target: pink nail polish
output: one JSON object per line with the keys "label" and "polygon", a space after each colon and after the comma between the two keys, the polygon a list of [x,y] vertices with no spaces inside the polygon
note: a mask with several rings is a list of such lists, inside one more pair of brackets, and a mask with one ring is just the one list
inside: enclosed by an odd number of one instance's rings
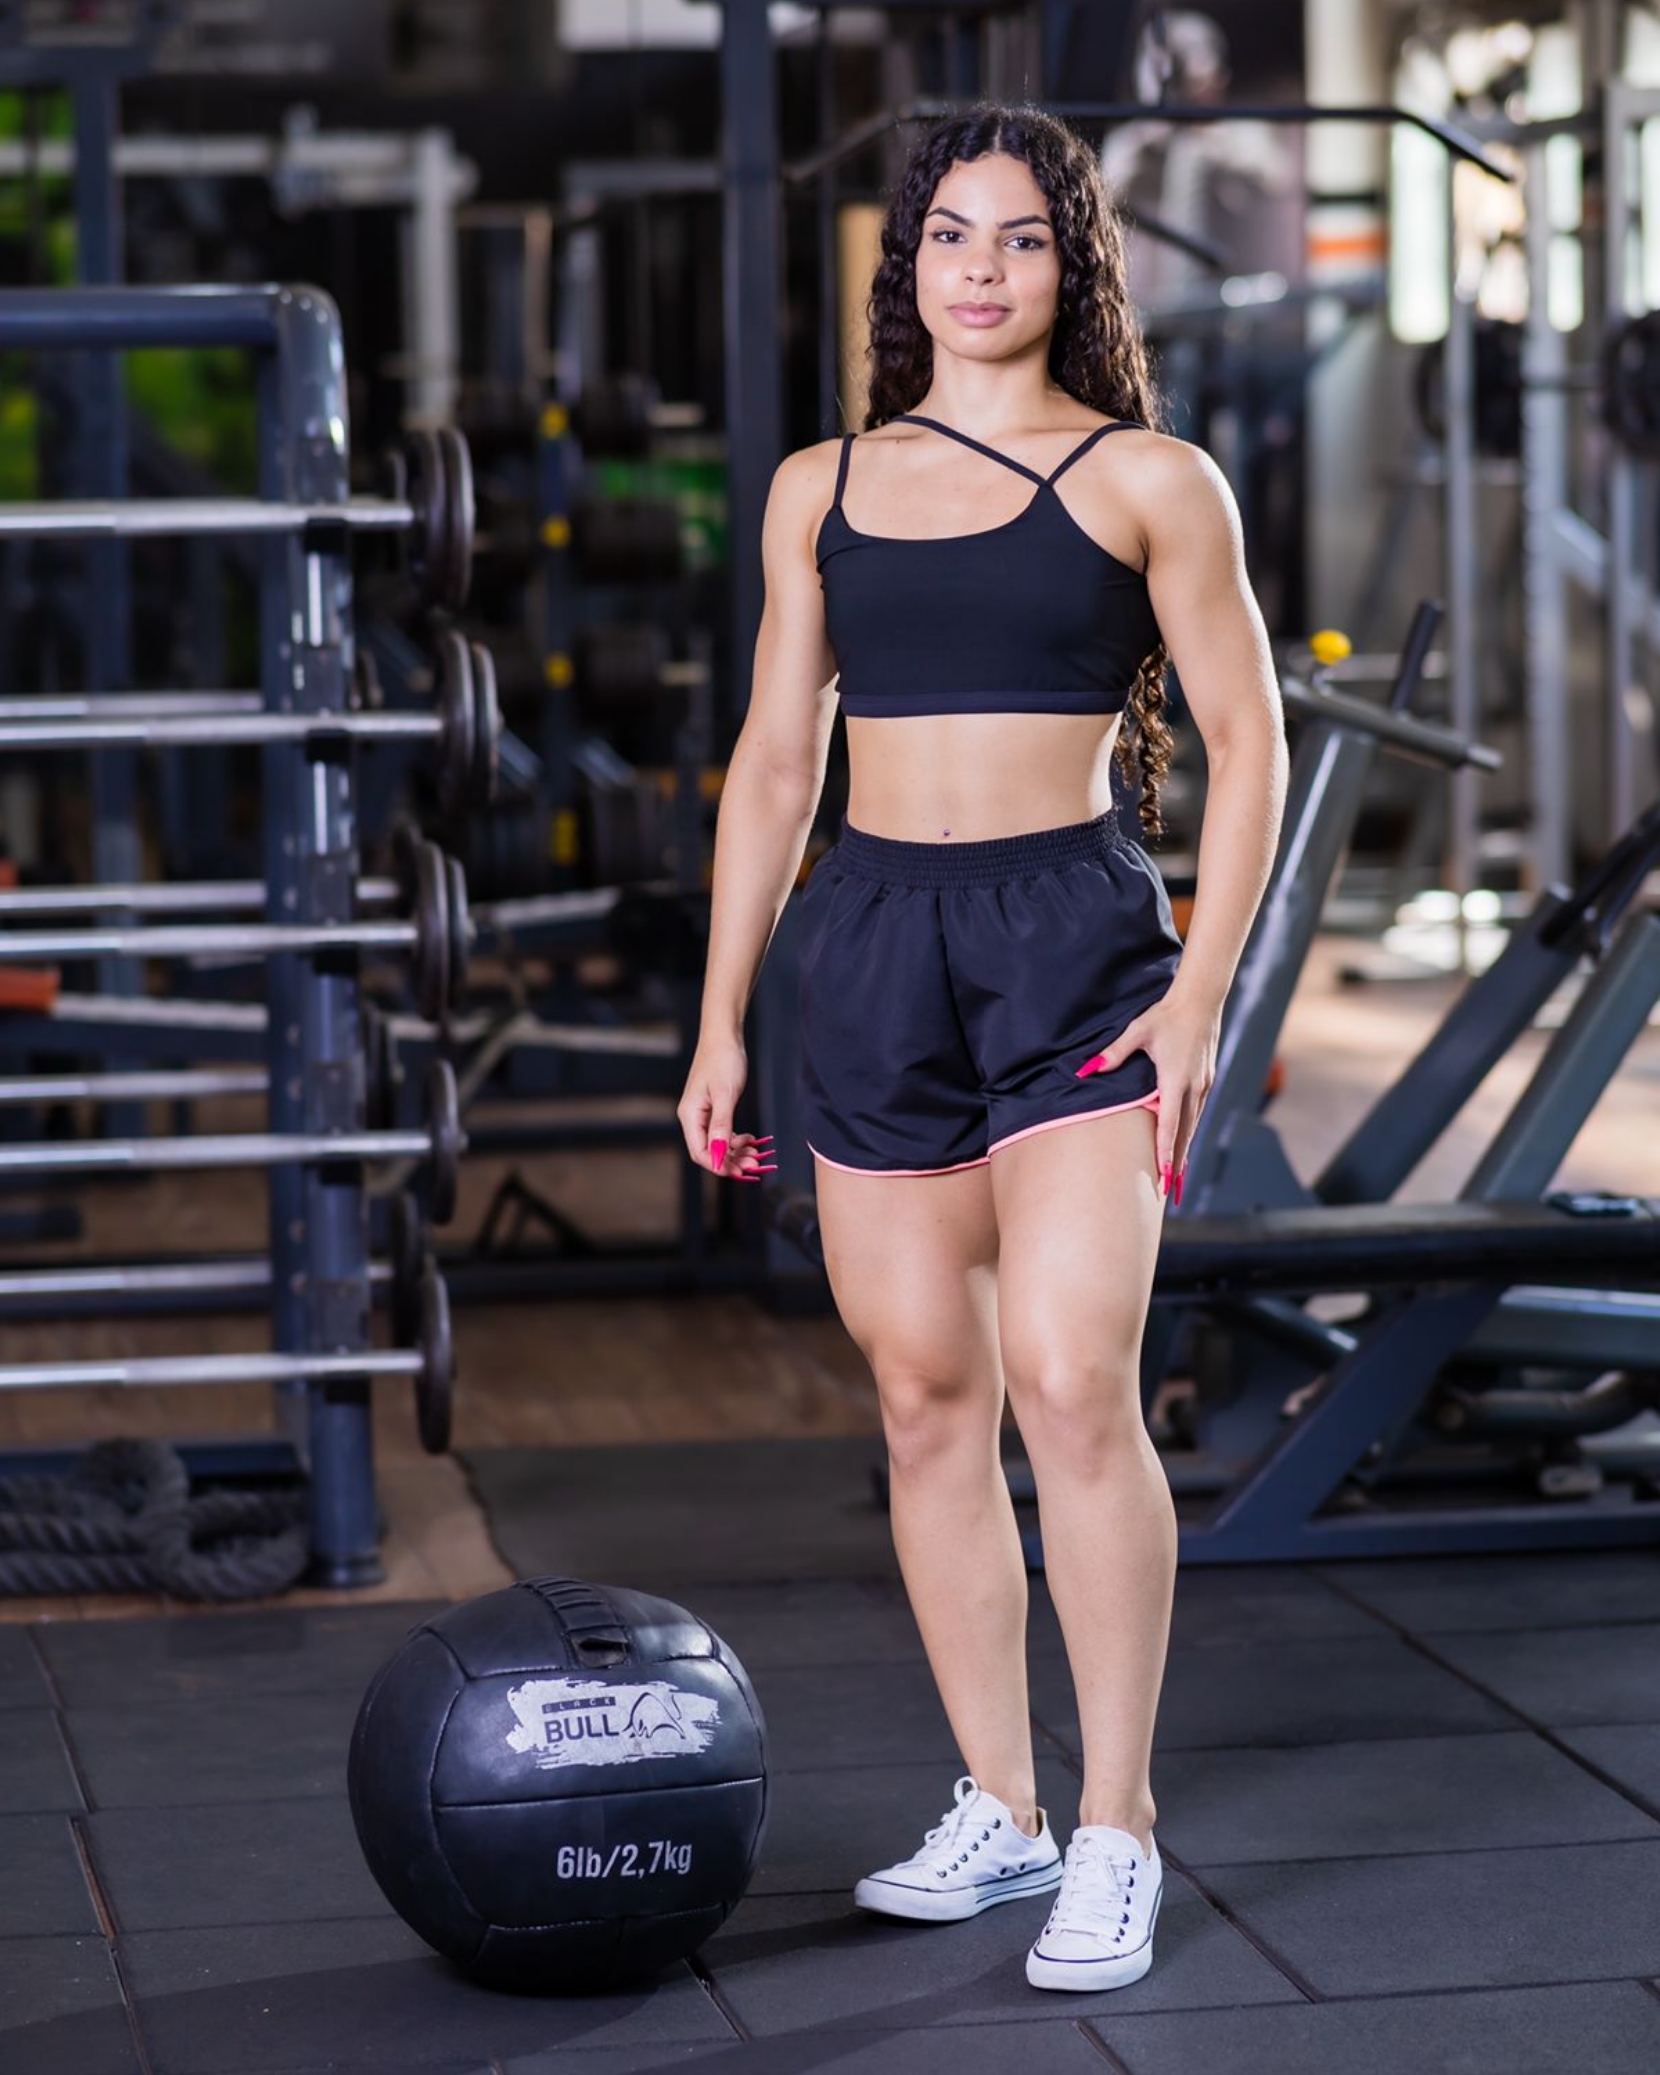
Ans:
{"label": "pink nail polish", "polygon": [[1103,1062],[1102,1058],[1098,1055],[1085,1063],[1077,1072],[1076,1077],[1086,1077],[1101,1069]]}
{"label": "pink nail polish", "polygon": [[715,1171],[720,1171],[724,1164],[727,1148],[727,1140],[717,1138],[711,1141],[710,1150]]}
{"label": "pink nail polish", "polygon": [[1173,1190],[1173,1202],[1175,1206],[1179,1207],[1182,1199],[1183,1181],[1185,1174],[1185,1167],[1176,1175]]}
{"label": "pink nail polish", "polygon": [[1172,1176],[1172,1169],[1170,1164],[1166,1164],[1161,1171],[1162,1194],[1168,1196],[1170,1192]]}

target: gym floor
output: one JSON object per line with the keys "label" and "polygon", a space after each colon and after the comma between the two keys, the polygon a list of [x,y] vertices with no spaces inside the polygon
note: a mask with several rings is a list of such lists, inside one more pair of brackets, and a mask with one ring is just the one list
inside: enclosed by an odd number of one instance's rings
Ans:
{"label": "gym floor", "polygon": [[[511,1582],[461,1461],[420,1456],[405,1392],[384,1388],[375,1406],[389,1576],[381,1587],[208,1612],[140,1597],[0,1602],[0,2066],[7,2075],[319,2075],[326,2069],[614,2075],[688,2065],[875,2075],[1116,2068],[1137,2075],[1392,2075],[1405,2069],[1537,2075],[1583,2064],[1612,2075],[1660,2068],[1660,1550],[1183,1572],[1153,1773],[1168,1883],[1151,1974],[1113,1995],[1045,1996],[1026,1987],[1021,1963],[1047,1902],[1011,1904],[964,1925],[913,1928],[856,1912],[848,1888],[938,1816],[959,1766],[896,1575],[778,1578],[684,1595],[746,1662],[767,1715],[774,1802],[751,1892],[696,1960],[641,1992],[571,2000],[496,1995],[457,1976],[391,1914],[362,1864],[343,1792],[346,1739],[368,1678],[423,1613]],[[459,1313],[459,1449],[804,1438],[876,1435],[870,1376],[835,1319],[777,1320],[746,1299],[498,1307]],[[1450,983],[1349,992],[1332,980],[1346,946],[1322,944],[1288,1026],[1280,1119],[1305,1171],[1446,1006]],[[0,1398],[0,1448],[257,1428],[261,1393],[23,1392]],[[144,1189],[86,1189],[87,1249],[259,1245],[262,1191],[207,1176]],[[526,1160],[526,1174],[598,1235],[663,1229],[676,1156],[628,1152]],[[1660,1032],[1649,1031],[1575,1147],[1563,1183],[1650,1192]],[[1062,1835],[1077,1814],[1079,1733],[1060,1636],[1041,1579],[1032,1580],[1031,1668],[1040,1793]],[[1425,1198],[1453,1189],[1537,1056],[1538,1033],[1501,1068],[1406,1193]],[[7,1359],[177,1345],[176,1322],[7,1329]],[[457,1235],[470,1231],[502,1168],[467,1167]],[[710,1546],[741,1545],[753,1577],[752,1529],[737,1515],[710,1521]],[[247,1320],[191,1324],[203,1348],[247,1344]]]}

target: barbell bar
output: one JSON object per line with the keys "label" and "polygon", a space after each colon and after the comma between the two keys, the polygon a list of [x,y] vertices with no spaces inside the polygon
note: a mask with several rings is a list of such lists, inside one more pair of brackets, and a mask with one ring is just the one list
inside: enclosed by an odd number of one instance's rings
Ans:
{"label": "barbell bar", "polygon": [[430,1256],[424,1261],[420,1281],[420,1332],[417,1346],[332,1354],[267,1351],[0,1365],[0,1391],[76,1387],[137,1388],[178,1385],[235,1385],[264,1382],[325,1382],[380,1377],[408,1377],[414,1381],[419,1431],[427,1453],[442,1454],[449,1446],[454,1377],[454,1350],[447,1290]]}
{"label": "barbell bar", "polygon": [[44,965],[109,957],[176,959],[385,950],[409,951],[417,1001],[424,1016],[433,1021],[463,997],[472,932],[462,873],[448,871],[443,854],[424,841],[414,848],[414,914],[411,919],[363,920],[334,924],[212,923],[192,922],[135,927],[96,927],[71,930],[0,930],[0,963]]}
{"label": "barbell bar", "polygon": [[456,612],[464,605],[469,585],[475,517],[469,456],[464,441],[453,428],[409,433],[394,464],[401,489],[389,497],[354,496],[338,502],[300,502],[229,496],[108,501],[7,501],[0,504],[0,538],[80,540],[296,535],[320,549],[333,548],[341,535],[388,534],[405,536],[411,573],[431,602]]}
{"label": "barbell bar", "polygon": [[180,1137],[0,1145],[0,1175],[45,1179],[122,1172],[193,1171],[288,1164],[329,1165],[343,1162],[412,1160],[431,1163],[431,1214],[435,1223],[446,1224],[454,1211],[460,1155],[465,1149],[454,1070],[446,1060],[435,1060],[428,1066],[424,1126],[418,1129],[381,1129],[319,1133],[192,1134]]}
{"label": "barbell bar", "polygon": [[336,712],[280,713],[246,710],[157,713],[138,695],[127,713],[116,712],[113,702],[89,717],[0,718],[0,750],[43,752],[93,749],[296,744],[313,749],[344,740],[359,745],[389,742],[431,743],[437,750],[440,800],[446,811],[487,803],[494,793],[501,726],[495,671],[487,650],[451,629],[439,641],[437,712]]}
{"label": "barbell bar", "polygon": [[[19,917],[64,917],[122,912],[137,915],[169,915],[259,913],[264,911],[268,889],[264,880],[127,884],[119,883],[63,887],[28,887],[0,890],[0,922]],[[353,889],[359,908],[392,906],[410,891],[392,877],[360,878]]]}
{"label": "barbell bar", "polygon": [[[72,1300],[82,1308],[87,1299],[210,1296],[269,1291],[273,1277],[270,1257],[260,1252],[128,1262],[41,1264],[0,1273],[0,1317],[17,1317],[19,1305],[34,1316],[56,1301]],[[392,1198],[390,1249],[386,1258],[371,1258],[366,1265],[369,1288],[386,1292],[393,1337],[400,1345],[416,1339],[420,1329],[420,1281],[427,1254],[425,1228],[418,1199],[407,1189]],[[99,1315],[109,1315],[110,1306],[98,1306]]]}

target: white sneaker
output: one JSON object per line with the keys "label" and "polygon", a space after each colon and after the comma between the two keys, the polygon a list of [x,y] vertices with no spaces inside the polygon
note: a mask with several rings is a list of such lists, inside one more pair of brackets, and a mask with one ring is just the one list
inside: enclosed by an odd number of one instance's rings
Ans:
{"label": "white sneaker", "polygon": [[859,1880],[853,1898],[859,1907],[893,1916],[930,1921],[964,1920],[993,1905],[1053,1889],[1061,1879],[1062,1861],[1044,1809],[1038,1811],[1040,1830],[1035,1838],[1020,1833],[1007,1806],[980,1787],[971,1775],[956,1782],[954,1807],[926,1835],[923,1846],[912,1857]]}
{"label": "white sneaker", "polygon": [[1027,1980],[1033,1987],[1069,1990],[1104,1990],[1123,1986],[1142,1978],[1151,1967],[1153,1930],[1162,1897],[1162,1864],[1155,1838],[1148,1856],[1131,1835],[1109,1825],[1078,1827],[1068,1848],[1060,1890],[1046,1925],[1027,1957]]}

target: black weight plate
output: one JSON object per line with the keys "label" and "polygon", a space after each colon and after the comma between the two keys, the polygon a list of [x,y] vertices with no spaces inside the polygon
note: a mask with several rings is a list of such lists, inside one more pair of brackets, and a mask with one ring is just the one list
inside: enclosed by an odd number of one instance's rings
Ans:
{"label": "black weight plate", "polygon": [[441,1019],[449,1000],[449,929],[447,887],[441,852],[433,845],[422,840],[415,854],[415,892],[413,915],[417,933],[412,958],[412,980],[418,1009],[428,1021]]}
{"label": "black weight plate", "polygon": [[438,790],[441,809],[447,817],[466,803],[472,786],[475,760],[475,696],[471,646],[455,629],[447,629],[439,640],[436,677],[442,731],[438,742]]}
{"label": "black weight plate", "polygon": [[425,1125],[432,1139],[430,1213],[434,1224],[448,1224],[455,1211],[459,1163],[465,1144],[460,1122],[457,1084],[451,1064],[442,1059],[433,1059],[426,1076]]}
{"label": "black weight plate", "polygon": [[466,879],[460,860],[452,855],[444,858],[449,932],[449,1006],[458,1008],[465,996],[471,953],[471,934]]}
{"label": "black weight plate", "polygon": [[397,1093],[400,1076],[390,1018],[370,1003],[365,1006],[363,1020],[365,1111],[368,1127],[377,1130],[394,1128],[397,1115]]}
{"label": "black weight plate", "polygon": [[447,1289],[430,1255],[422,1268],[420,1287],[420,1345],[426,1360],[415,1384],[418,1428],[423,1450],[432,1455],[447,1453],[451,1440],[455,1368],[453,1339]]}
{"label": "black weight plate", "polygon": [[437,437],[444,474],[445,490],[443,568],[444,572],[439,602],[458,613],[466,602],[470,590],[476,523],[476,504],[470,452],[464,436],[452,424],[439,427]]}
{"label": "black weight plate", "polygon": [[425,1229],[417,1197],[406,1188],[395,1195],[390,1208],[390,1265],[392,1273],[389,1302],[389,1314],[393,1343],[401,1348],[417,1345],[422,1329],[422,1272],[426,1256]]}
{"label": "black weight plate", "polygon": [[485,644],[476,641],[471,644],[472,674],[474,700],[471,802],[477,805],[487,805],[494,796],[498,773],[501,721],[497,675],[493,654]]}
{"label": "black weight plate", "polygon": [[443,451],[435,433],[422,427],[405,434],[403,452],[408,484],[408,498],[413,510],[408,559],[410,574],[428,603],[442,604],[446,573],[449,495]]}
{"label": "black weight plate", "polygon": [[392,873],[398,884],[401,900],[406,907],[413,904],[417,890],[417,857],[423,838],[417,824],[407,816],[401,816],[394,826],[391,839],[391,855]]}

